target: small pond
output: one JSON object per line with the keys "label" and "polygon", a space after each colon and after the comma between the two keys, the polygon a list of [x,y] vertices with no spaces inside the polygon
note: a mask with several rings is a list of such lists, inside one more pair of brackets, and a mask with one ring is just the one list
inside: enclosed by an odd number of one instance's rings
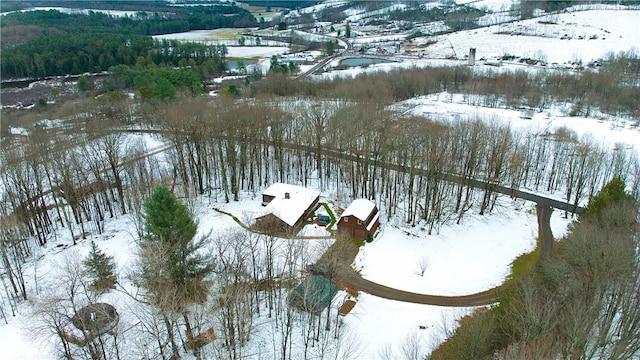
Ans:
{"label": "small pond", "polygon": [[238,68],[238,64],[241,60],[243,62],[245,67],[247,67],[256,63],[257,61],[258,60],[250,59],[243,59],[239,60],[226,60],[225,63],[227,69],[230,70],[235,70]]}
{"label": "small pond", "polygon": [[369,58],[363,57],[361,58],[350,58],[340,61],[340,66],[345,67],[353,67],[366,66],[374,64],[387,63],[393,62],[392,60],[377,58]]}

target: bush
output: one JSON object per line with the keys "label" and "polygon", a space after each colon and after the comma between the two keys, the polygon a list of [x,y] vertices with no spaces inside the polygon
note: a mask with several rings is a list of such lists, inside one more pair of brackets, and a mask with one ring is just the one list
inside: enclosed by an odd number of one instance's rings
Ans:
{"label": "bush", "polygon": [[495,316],[492,311],[480,310],[471,315],[465,317],[460,320],[460,326],[450,338],[430,355],[429,360],[436,360],[451,359],[462,360],[475,360],[490,356],[493,352],[503,341],[499,335],[499,331],[498,324],[495,320]]}

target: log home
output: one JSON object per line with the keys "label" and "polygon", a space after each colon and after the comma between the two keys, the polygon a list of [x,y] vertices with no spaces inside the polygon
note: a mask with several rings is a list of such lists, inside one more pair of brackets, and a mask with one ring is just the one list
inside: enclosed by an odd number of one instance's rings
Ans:
{"label": "log home", "polygon": [[255,227],[261,231],[291,235],[295,234],[306,218],[308,218],[318,205],[320,192],[293,185],[279,183],[275,183],[262,193],[262,204],[266,207],[255,215]]}

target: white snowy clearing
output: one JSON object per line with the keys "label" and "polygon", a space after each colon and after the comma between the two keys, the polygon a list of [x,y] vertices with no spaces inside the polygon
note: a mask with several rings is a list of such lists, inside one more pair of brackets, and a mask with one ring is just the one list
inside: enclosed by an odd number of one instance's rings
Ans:
{"label": "white snowy clearing", "polygon": [[551,63],[581,62],[585,63],[602,58],[609,52],[627,51],[640,46],[640,11],[591,10],[549,15],[543,17],[471,30],[457,32],[439,37],[437,43],[426,48],[424,56],[429,57],[454,56],[461,57],[468,53],[470,48],[477,48],[476,59],[487,59],[500,57],[504,55],[513,55],[523,58],[532,58]]}

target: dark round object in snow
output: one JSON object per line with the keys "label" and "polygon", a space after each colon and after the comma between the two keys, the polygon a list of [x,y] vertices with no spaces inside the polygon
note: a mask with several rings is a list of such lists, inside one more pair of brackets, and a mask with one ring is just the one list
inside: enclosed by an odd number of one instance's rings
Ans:
{"label": "dark round object in snow", "polygon": [[119,318],[119,316],[116,310],[112,305],[105,303],[95,303],[87,306],[79,310],[71,320],[74,326],[80,330],[98,335],[109,331],[117,325]]}

